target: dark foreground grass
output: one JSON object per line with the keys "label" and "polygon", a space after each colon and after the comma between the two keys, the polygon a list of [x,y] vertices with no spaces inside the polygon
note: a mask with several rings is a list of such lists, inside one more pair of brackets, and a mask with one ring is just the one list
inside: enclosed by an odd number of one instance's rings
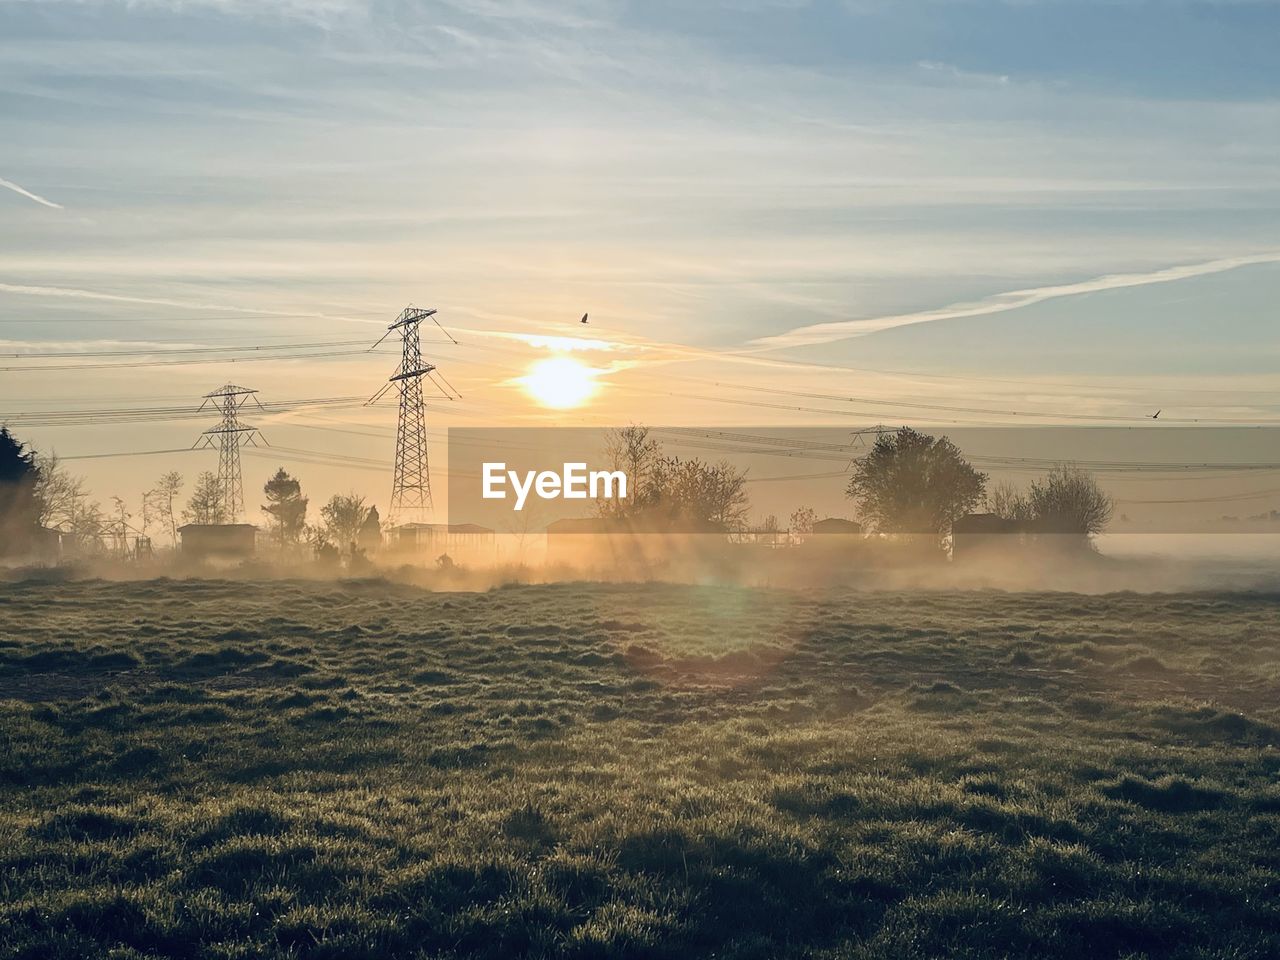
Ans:
{"label": "dark foreground grass", "polygon": [[1280,958],[1280,602],[1260,595],[800,595],[725,588],[572,585],[511,587],[482,594],[433,594],[382,584],[164,582],[0,585],[0,953],[15,957],[878,957]]}

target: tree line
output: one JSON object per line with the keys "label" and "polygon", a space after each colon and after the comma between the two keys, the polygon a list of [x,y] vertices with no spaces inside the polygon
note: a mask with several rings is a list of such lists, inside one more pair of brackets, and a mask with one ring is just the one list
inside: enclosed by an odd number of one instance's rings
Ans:
{"label": "tree line", "polygon": [[[218,478],[211,470],[197,474],[184,502],[185,477],[178,471],[166,471],[142,494],[136,514],[122,497],[112,496],[108,508],[90,495],[85,479],[69,471],[59,458],[30,450],[5,427],[0,427],[0,554],[24,554],[35,545],[41,529],[54,529],[73,536],[82,547],[90,550],[114,548],[131,536],[149,537],[156,532],[177,546],[179,526],[186,523],[217,524],[228,522]],[[282,467],[264,483],[262,511],[269,519],[270,541],[286,552],[305,544],[319,550],[350,551],[355,544],[368,541],[374,530],[380,539],[380,519],[376,508],[355,492],[334,495],[320,509],[319,523],[308,523],[309,498],[303,495],[301,482]]]}
{"label": "tree line", "polygon": [[[944,542],[958,519],[981,509],[1023,526],[1028,532],[1066,534],[1087,538],[1103,531],[1113,515],[1113,503],[1089,472],[1068,464],[1058,466],[1023,490],[1004,483],[988,488],[988,476],[973,467],[949,438],[932,436],[906,427],[880,435],[867,455],[854,461],[845,491],[865,526],[878,534],[926,536]],[[724,460],[713,463],[696,458],[684,459],[665,455],[660,441],[646,427],[635,425],[611,431],[606,442],[606,456],[612,468],[627,473],[631,496],[600,501],[596,508],[600,517],[630,519],[651,518],[665,522],[691,521],[728,532],[745,526],[750,507],[746,472]],[[810,532],[817,517],[811,507],[800,507],[790,516],[793,531]],[[777,530],[777,518],[766,517],[762,529]]]}
{"label": "tree line", "polygon": [[[1107,527],[1115,506],[1090,473],[1065,463],[1023,489],[1005,483],[988,487],[988,476],[974,468],[947,436],[935,437],[905,427],[879,436],[867,455],[854,461],[845,491],[866,528],[878,534],[927,536],[943,543],[959,518],[983,508],[1028,532],[1072,535],[1086,540]],[[180,523],[215,524],[227,522],[218,478],[211,470],[198,473],[184,502],[185,477],[177,471],[164,472],[143,495],[137,516],[119,496],[106,508],[88,493],[84,479],[70,472],[57,458],[30,451],[5,428],[0,428],[0,553],[26,553],[44,527],[71,534],[83,545],[118,545],[132,533],[145,537],[158,530],[176,546]],[[744,530],[750,510],[746,472],[728,462],[669,456],[647,427],[634,425],[609,432],[605,452],[612,468],[628,474],[629,497],[602,499],[594,505],[600,518],[669,526],[688,524],[707,530]],[[350,552],[381,537],[378,510],[357,493],[335,494],[319,509],[319,523],[308,522],[309,501],[299,480],[281,467],[264,483],[262,511],[269,519],[270,541],[286,552],[305,544],[319,551]],[[793,531],[810,531],[818,516],[810,507],[799,508],[790,516]],[[768,517],[763,529],[778,529],[776,517]]]}

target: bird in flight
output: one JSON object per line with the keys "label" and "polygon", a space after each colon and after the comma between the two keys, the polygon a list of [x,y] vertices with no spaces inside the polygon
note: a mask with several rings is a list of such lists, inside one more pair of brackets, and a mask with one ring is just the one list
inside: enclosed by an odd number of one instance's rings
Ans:
{"label": "bird in flight", "polygon": [[1158,419],[1163,409],[1157,410],[1155,414],[1151,415],[1151,419],[1155,420]]}
{"label": "bird in flight", "polygon": [[584,313],[580,321],[581,324],[588,324],[588,319],[589,313]]}

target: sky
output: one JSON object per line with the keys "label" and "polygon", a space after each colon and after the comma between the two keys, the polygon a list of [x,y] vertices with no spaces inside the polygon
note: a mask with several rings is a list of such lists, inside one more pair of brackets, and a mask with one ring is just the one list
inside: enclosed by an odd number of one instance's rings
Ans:
{"label": "sky", "polygon": [[[1280,3],[1273,0],[703,0],[439,0],[0,0],[0,353],[0,415],[34,446],[69,458],[99,496],[133,498],[163,469],[213,469],[212,454],[147,454],[191,445],[204,420],[21,425],[24,413],[190,404],[227,381],[257,388],[263,401],[371,396],[397,363],[393,352],[362,353],[408,303],[434,307],[457,345],[433,329],[426,349],[462,397],[431,404],[433,458],[448,426],[655,422],[710,425],[905,421],[925,403],[953,409],[934,421],[1053,423],[1058,415],[1280,421],[1280,168]],[[274,446],[389,462],[395,408],[352,404],[319,411],[263,414],[255,421]],[[599,372],[595,400],[572,412],[543,409],[520,386],[529,365],[566,347],[559,337],[587,338],[574,353]],[[372,465],[294,462],[318,499],[351,486],[384,503],[390,477]],[[273,345],[313,357],[191,364],[196,349]],[[253,491],[276,464],[259,454],[246,459],[245,489]],[[1231,492],[1268,487],[1256,476]]]}

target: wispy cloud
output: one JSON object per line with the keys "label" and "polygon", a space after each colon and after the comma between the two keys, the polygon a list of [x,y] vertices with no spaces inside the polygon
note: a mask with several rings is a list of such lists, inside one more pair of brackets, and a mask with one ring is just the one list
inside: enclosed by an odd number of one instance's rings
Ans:
{"label": "wispy cloud", "polygon": [[344,321],[356,323],[381,325],[382,321],[371,320],[355,317],[335,316],[318,312],[282,311],[250,307],[155,297],[148,297],[109,293],[79,288],[18,284],[0,282],[0,294],[12,294],[26,296],[91,300],[112,303],[170,307],[195,311],[211,311],[226,312],[251,316],[322,319]]}
{"label": "wispy cloud", "polygon": [[61,205],[26,189],[18,184],[0,177],[0,186],[10,190],[35,202],[46,207],[59,210],[66,209]]}
{"label": "wispy cloud", "polygon": [[969,82],[992,83],[1003,85],[1009,85],[1011,78],[1006,74],[1000,74],[982,73],[963,70],[949,63],[927,60],[923,60],[916,63],[920,69],[933,74],[940,74],[953,79]]}
{"label": "wispy cloud", "polygon": [[515,340],[536,348],[562,352],[632,350],[644,348],[636,345],[608,340],[588,338],[492,330],[460,330],[460,332],[468,332],[495,338]]}
{"label": "wispy cloud", "polygon": [[[112,7],[122,7],[129,11],[150,9],[177,14],[205,10],[236,17],[301,20],[324,26],[344,18],[367,15],[372,0],[64,0],[65,5]],[[47,3],[51,0],[16,0],[18,4],[29,3]],[[15,0],[1,0],[11,3]]]}
{"label": "wispy cloud", "polygon": [[801,327],[779,334],[750,341],[769,350],[833,342],[915,324],[979,317],[1011,311],[1051,300],[1110,290],[1159,284],[1224,272],[1247,266],[1280,262],[1280,252],[1267,253],[1170,267],[1151,272],[1108,275],[1080,282],[1011,291],[975,302],[957,303],[931,310],[869,318],[814,324]]}

